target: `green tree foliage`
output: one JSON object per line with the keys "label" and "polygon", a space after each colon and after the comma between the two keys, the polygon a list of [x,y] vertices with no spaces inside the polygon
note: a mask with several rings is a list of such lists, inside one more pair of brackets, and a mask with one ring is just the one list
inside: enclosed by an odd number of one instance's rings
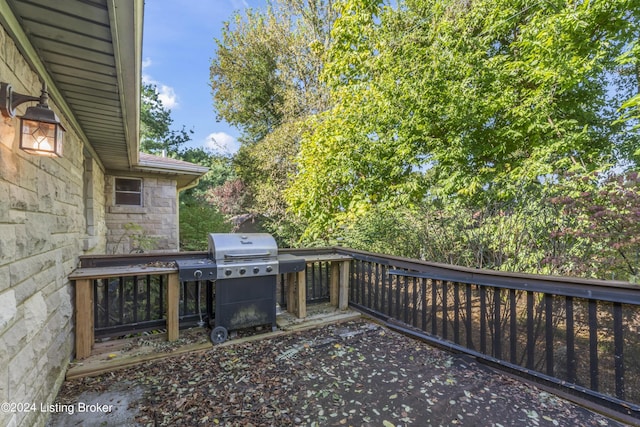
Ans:
{"label": "green tree foliage", "polygon": [[329,45],[329,33],[335,17],[331,0],[278,0],[271,3],[266,11],[248,10],[245,15],[239,12],[234,16],[233,21],[224,23],[221,40],[216,40],[215,54],[210,67],[210,78],[215,108],[221,118],[243,130],[243,141],[248,144],[260,141],[284,122],[294,121],[311,113],[326,109],[327,95],[319,77],[323,66],[322,55]]}
{"label": "green tree foliage", "polygon": [[455,202],[424,204],[413,210],[401,208],[391,211],[376,206],[347,226],[331,230],[332,244],[339,243],[359,249],[470,267],[523,272],[631,281],[638,283],[640,267],[640,176],[637,172],[619,174],[615,173],[584,172],[568,174],[533,191],[522,188],[518,197],[505,201],[486,202],[481,206],[471,207]]}
{"label": "green tree foliage", "polygon": [[194,197],[202,199],[207,197],[208,192],[213,188],[223,185],[227,182],[235,179],[232,163],[232,158],[228,156],[215,153],[203,148],[189,148],[179,152],[177,157],[182,160],[208,167],[209,171],[200,179],[197,186],[184,192],[190,197]]}
{"label": "green tree foliage", "polygon": [[184,251],[198,251],[207,250],[208,246],[208,233],[217,232],[230,232],[232,227],[231,223],[219,211],[215,206],[193,199],[181,202],[180,211],[180,248]]}
{"label": "green tree foliage", "polygon": [[232,226],[225,214],[224,208],[208,196],[214,189],[222,187],[234,179],[234,175],[230,157],[216,154],[202,148],[189,148],[179,152],[177,156],[182,160],[208,167],[209,171],[201,178],[196,186],[180,193],[180,246],[182,250],[206,250],[208,246],[207,237],[209,233],[220,232],[229,232]]}
{"label": "green tree foliage", "polygon": [[342,244],[361,249],[476,267],[537,273],[638,280],[637,175],[607,173],[612,167],[639,168],[640,0],[583,1],[575,0],[344,0],[330,1],[278,0],[265,12],[251,12],[226,27],[211,67],[212,88],[220,116],[243,129],[243,146],[233,161],[237,180],[221,191],[224,196],[242,188],[242,209],[266,215],[268,229],[293,244],[300,235],[304,245]]}
{"label": "green tree foliage", "polygon": [[175,156],[181,149],[183,145],[191,139],[190,134],[193,131],[187,131],[184,126],[179,130],[170,129],[173,122],[171,115],[171,110],[166,108],[159,98],[159,94],[155,85],[145,83],[142,88],[141,99],[141,111],[140,115],[141,125],[141,151],[153,154],[158,153],[165,152],[165,154]]}
{"label": "green tree foliage", "polygon": [[311,132],[302,140],[296,180],[286,194],[294,212],[309,221],[308,238],[318,238],[330,228],[357,220],[378,204],[390,210],[403,206],[410,209],[432,199],[463,200],[479,203],[486,199],[507,200],[516,196],[519,187],[535,187],[539,178],[580,166],[592,170],[604,163],[634,162],[639,140],[632,121],[621,117],[635,107],[631,101],[638,87],[636,44],[640,35],[639,0],[616,0],[600,2],[505,0],[450,1],[438,0],[408,0],[393,8],[373,0],[344,0],[337,3],[340,16],[332,30],[333,42],[326,54],[325,79],[331,90],[332,109],[310,119]]}
{"label": "green tree foliage", "polygon": [[258,141],[270,132],[280,123],[282,116],[279,106],[282,102],[282,80],[278,77],[276,52],[280,49],[280,41],[271,30],[272,24],[268,18],[255,11],[249,10],[245,20],[239,13],[234,16],[234,27],[228,22],[223,26],[222,40],[216,40],[216,54],[210,68],[214,105],[219,117],[242,129],[247,141]]}
{"label": "green tree foliage", "polygon": [[241,148],[234,158],[235,171],[244,186],[243,209],[248,212],[263,215],[267,228],[290,245],[300,226],[287,212],[282,190],[288,186],[290,178],[295,172],[295,158],[301,137],[305,129],[304,118],[328,108],[328,93],[320,78],[323,63],[322,58],[330,42],[330,32],[335,16],[331,0],[279,0],[271,3],[267,11],[248,11],[246,15],[238,14],[224,27],[221,40],[217,40],[215,55],[211,64],[211,83],[214,101],[219,117],[239,127],[243,132]]}

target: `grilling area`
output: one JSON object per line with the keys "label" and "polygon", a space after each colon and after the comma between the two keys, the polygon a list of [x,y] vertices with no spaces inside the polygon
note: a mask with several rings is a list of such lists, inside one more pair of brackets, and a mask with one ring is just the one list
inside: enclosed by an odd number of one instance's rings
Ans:
{"label": "grilling area", "polygon": [[[96,375],[144,362],[157,363],[168,356],[199,357],[233,347],[261,346],[260,342],[289,342],[276,356],[287,360],[307,351],[321,352],[315,339],[303,334],[310,328],[328,328],[327,324],[350,322],[363,316],[371,326],[357,324],[353,333],[375,327],[381,337],[397,333],[423,343],[515,376],[516,381],[533,381],[536,386],[634,425],[640,420],[640,345],[636,324],[640,314],[640,291],[628,284],[590,280],[517,274],[470,269],[341,248],[281,249],[266,235],[210,235],[208,252],[196,252],[82,257],[81,267],[72,274],[76,291],[76,358],[66,378]],[[129,359],[121,355],[135,342],[152,342],[148,335],[138,335],[154,331],[156,351],[139,351]],[[345,343],[335,337],[327,337],[327,352],[333,354]],[[303,341],[292,345],[293,336]]]}

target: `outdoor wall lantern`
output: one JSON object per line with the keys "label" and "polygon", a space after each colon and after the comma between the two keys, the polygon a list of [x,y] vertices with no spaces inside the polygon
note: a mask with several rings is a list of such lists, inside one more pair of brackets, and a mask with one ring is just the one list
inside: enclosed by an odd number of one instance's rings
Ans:
{"label": "outdoor wall lantern", "polygon": [[20,148],[28,153],[40,155],[62,157],[62,149],[63,137],[65,130],[56,114],[48,106],[48,93],[44,82],[40,97],[29,96],[14,92],[12,86],[7,83],[0,83],[0,110],[5,117],[13,118],[16,114],[16,107],[26,102],[39,102],[36,106],[28,107],[25,113],[20,119]]}

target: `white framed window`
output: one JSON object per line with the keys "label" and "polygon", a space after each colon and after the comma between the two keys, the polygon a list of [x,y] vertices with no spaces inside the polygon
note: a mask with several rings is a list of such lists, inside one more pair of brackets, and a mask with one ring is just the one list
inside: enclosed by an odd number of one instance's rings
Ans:
{"label": "white framed window", "polygon": [[115,205],[141,206],[143,205],[142,190],[142,179],[134,178],[115,178]]}

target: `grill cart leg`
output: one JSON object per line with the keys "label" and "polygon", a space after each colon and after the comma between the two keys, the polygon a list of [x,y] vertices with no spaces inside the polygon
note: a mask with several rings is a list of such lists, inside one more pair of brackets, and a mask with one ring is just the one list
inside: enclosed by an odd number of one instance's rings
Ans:
{"label": "grill cart leg", "polygon": [[222,343],[226,341],[228,337],[228,333],[227,329],[221,326],[217,326],[212,330],[211,335],[211,340],[214,344],[218,344]]}

